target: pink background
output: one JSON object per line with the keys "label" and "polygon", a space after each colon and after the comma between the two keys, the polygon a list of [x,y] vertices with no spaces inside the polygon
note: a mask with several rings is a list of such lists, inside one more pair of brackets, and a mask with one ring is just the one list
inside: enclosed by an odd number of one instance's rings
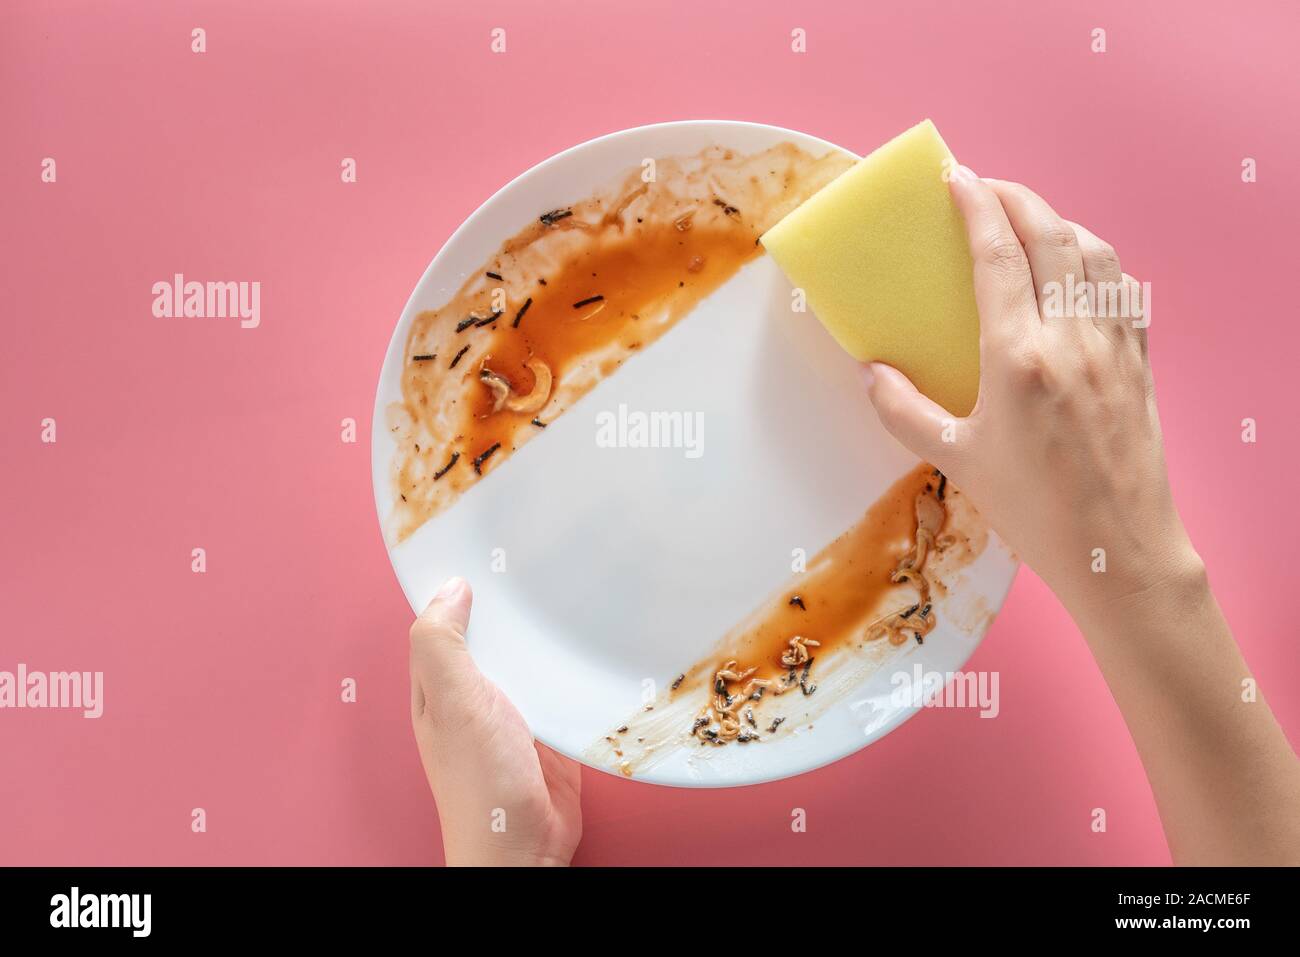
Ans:
{"label": "pink background", "polygon": [[[103,670],[107,712],[97,722],[59,711],[0,711],[0,864],[431,863],[442,860],[437,827],[408,724],[407,612],[373,517],[366,439],[376,377],[392,327],[415,281],[450,232],[503,182],[564,147],[616,129],[678,118],[738,118],[795,127],[864,152],[928,114],[963,161],[983,174],[1023,180],[1118,247],[1127,270],[1154,283],[1152,343],[1175,493],[1244,650],[1291,739],[1300,736],[1294,597],[1294,357],[1300,350],[1294,296],[1300,93],[1293,43],[1300,32],[1296,3],[869,3],[282,2],[4,3],[0,10],[0,166],[5,226],[3,375],[0,669]],[[968,711],[930,711],[856,756],[795,780],[729,792],[673,791],[586,773],[581,863],[1165,863],[1169,860],[1146,781],[1121,719],[1074,626],[1027,570],[970,667],[1001,672],[1002,716],[989,722]],[[192,278],[262,281],[262,324],[153,318],[151,285],[179,271]],[[342,677],[359,680],[359,703],[339,702]],[[488,52],[493,26],[508,30],[508,54]],[[342,157],[357,158],[359,183],[340,183]],[[340,419],[357,418],[359,443],[340,442]],[[190,573],[192,547],[207,548],[208,574]],[[1088,51],[1095,26],[1108,29],[1109,53]],[[40,443],[40,421],[57,418],[58,444]],[[808,810],[808,833],[791,834],[790,809]],[[189,52],[193,26],[207,29],[208,53]],[[789,52],[791,28],[807,30],[808,53]],[[190,832],[191,808],[207,809],[209,832]],[[1258,444],[1239,440],[1245,416],[1259,420]],[[1108,833],[1089,830],[1093,807],[1108,810]],[[1258,160],[1259,182],[1241,183],[1241,160]],[[39,181],[45,156],[57,159],[57,184]]]}

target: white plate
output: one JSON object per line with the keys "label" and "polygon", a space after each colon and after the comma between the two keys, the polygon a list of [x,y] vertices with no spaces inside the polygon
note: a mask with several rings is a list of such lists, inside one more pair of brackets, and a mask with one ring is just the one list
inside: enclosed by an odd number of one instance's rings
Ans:
{"label": "white plate", "polygon": [[[411,608],[421,610],[441,582],[456,573],[469,579],[476,593],[469,642],[475,660],[519,708],[539,741],[575,758],[639,707],[646,679],[662,684],[702,658],[718,639],[790,580],[791,549],[802,546],[810,556],[860,519],[869,505],[918,461],[883,431],[863,394],[855,365],[809,313],[792,314],[789,285],[767,256],[748,264],[653,345],[634,357],[490,475],[389,553]],[[543,211],[577,201],[651,157],[691,154],[715,144],[751,153],[787,140],[818,156],[838,147],[805,134],[760,124],[695,120],[642,127],[607,135],[562,152],[523,174],[490,198],[449,239],[418,282],[393,335],[378,383],[371,464],[381,526],[391,509],[390,463],[395,444],[384,426],[386,406],[399,399],[404,346],[415,315],[444,305],[502,242]],[[899,668],[958,671],[977,646],[987,622],[964,634],[941,617],[932,638],[899,654],[808,728],[753,745],[682,750],[636,778],[684,787],[750,784],[801,773],[850,754],[887,733],[919,709],[891,702],[890,675]],[[690,460],[678,449],[601,449],[594,440],[596,414],[622,404],[632,409],[697,411],[703,414],[703,455]],[[991,612],[999,610],[1016,572],[1016,559],[991,535],[989,547],[967,571],[965,590]],[[506,555],[506,572],[492,571],[493,554]]]}

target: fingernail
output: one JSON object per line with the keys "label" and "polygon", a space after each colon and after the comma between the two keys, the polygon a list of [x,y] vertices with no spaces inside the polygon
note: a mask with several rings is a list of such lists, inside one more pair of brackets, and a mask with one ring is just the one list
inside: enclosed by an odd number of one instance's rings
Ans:
{"label": "fingernail", "polygon": [[871,364],[865,364],[860,367],[860,376],[864,386],[869,392],[875,380],[875,373]]}
{"label": "fingernail", "polygon": [[956,177],[965,181],[972,182],[980,178],[968,167],[960,164],[957,169]]}
{"label": "fingernail", "polygon": [[460,577],[452,577],[442,585],[434,596],[434,601],[449,601],[459,596],[465,587],[466,583],[464,579]]}

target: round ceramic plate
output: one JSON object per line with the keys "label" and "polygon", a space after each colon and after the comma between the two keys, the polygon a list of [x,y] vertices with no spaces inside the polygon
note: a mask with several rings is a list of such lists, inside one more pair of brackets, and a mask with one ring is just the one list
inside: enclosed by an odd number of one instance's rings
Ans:
{"label": "round ceramic plate", "polygon": [[[839,348],[810,312],[793,313],[790,286],[768,256],[748,263],[658,340],[632,358],[447,508],[389,551],[392,564],[413,610],[422,610],[440,583],[454,574],[468,578],[476,592],[468,645],[478,665],[515,702],[540,742],[590,763],[592,746],[650,700],[645,695],[704,658],[723,635],[791,581],[791,551],[816,552],[859,520],[868,506],[918,462],[882,429],[863,394],[856,362]],[[625,130],[576,146],[535,166],[488,199],[451,237],[419,280],[393,334],[378,384],[371,451],[374,486],[381,524],[394,509],[391,464],[396,442],[384,423],[389,403],[400,400],[406,338],[418,313],[442,307],[503,242],[543,212],[584,198],[652,157],[691,155],[715,145],[750,154],[787,141],[816,156],[839,148],[799,132],[751,123],[694,120]],[[963,667],[1004,599],[1018,564],[993,535],[946,600],[986,611],[962,628],[940,609],[937,629],[921,644],[901,645],[812,722],[746,746],[677,748],[634,776],[641,781],[684,786],[734,786],[794,775],[846,756],[886,734],[920,708],[894,694],[899,671],[947,674]],[[702,423],[697,456],[675,449],[602,448],[593,437],[599,415],[624,407],[636,410],[687,410]]]}

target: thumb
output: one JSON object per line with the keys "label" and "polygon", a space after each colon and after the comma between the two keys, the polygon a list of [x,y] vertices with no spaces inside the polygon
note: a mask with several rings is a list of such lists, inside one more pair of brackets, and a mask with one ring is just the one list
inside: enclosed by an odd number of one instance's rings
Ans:
{"label": "thumb", "polygon": [[472,603],[472,592],[468,583],[463,578],[453,577],[444,583],[412,626],[410,633],[411,645],[411,671],[416,681],[435,682],[446,676],[455,675],[464,668],[468,654],[465,637],[469,622]]}
{"label": "thumb", "polygon": [[915,454],[946,472],[962,439],[962,421],[922,394],[902,372],[884,363],[871,362],[865,371],[870,399],[883,425],[898,441]]}

